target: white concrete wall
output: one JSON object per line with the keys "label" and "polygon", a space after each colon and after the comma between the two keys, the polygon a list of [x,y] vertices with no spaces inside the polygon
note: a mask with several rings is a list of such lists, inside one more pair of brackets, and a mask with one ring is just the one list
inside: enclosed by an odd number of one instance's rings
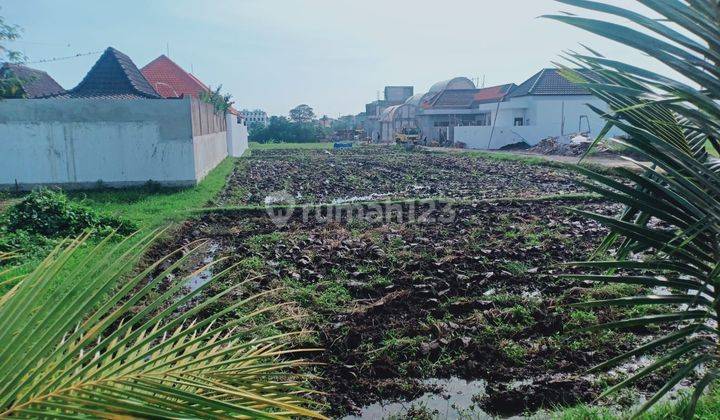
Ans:
{"label": "white concrete wall", "polygon": [[183,186],[194,185],[222,160],[227,153],[226,135],[224,131],[193,140],[189,99],[165,100],[50,99],[46,100],[0,100],[0,188],[10,189],[14,188],[29,189],[39,185],[59,185],[70,188],[93,188],[100,182],[105,185],[119,187],[145,184],[149,179],[170,186]]}
{"label": "white concrete wall", "polygon": [[227,122],[227,152],[229,156],[236,157],[242,156],[248,148],[248,127],[244,124],[238,123],[236,115],[231,114],[226,114]]}
{"label": "white concrete wall", "polygon": [[194,137],[193,139],[195,178],[200,181],[213,169],[228,156],[227,143],[227,133],[223,131]]}
{"label": "white concrete wall", "polygon": [[[498,149],[504,146],[523,141],[533,146],[546,137],[561,137],[589,131],[591,137],[599,134],[605,124],[604,120],[586,105],[591,104],[601,109],[607,109],[607,105],[602,101],[592,96],[527,96],[529,97],[512,98],[508,101],[501,103],[498,111],[498,104],[482,104],[479,109],[492,111],[493,126],[475,126],[455,127],[454,132],[454,140],[466,143],[468,148],[491,149]],[[515,118],[524,118],[525,126],[514,126]],[[623,132],[615,128],[607,135],[611,137],[619,135]],[[581,116],[586,117],[582,121],[582,127],[578,127]]]}

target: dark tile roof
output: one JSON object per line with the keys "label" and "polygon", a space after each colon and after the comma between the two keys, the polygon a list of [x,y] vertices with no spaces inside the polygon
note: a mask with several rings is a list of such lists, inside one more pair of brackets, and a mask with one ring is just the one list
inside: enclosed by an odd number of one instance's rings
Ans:
{"label": "dark tile roof", "polygon": [[26,98],[31,99],[64,93],[65,91],[53,78],[43,71],[31,68],[18,64],[5,63],[0,69],[0,78],[15,78],[19,80],[22,89]]}
{"label": "dark tile roof", "polygon": [[549,68],[542,70],[520,85],[511,93],[510,97],[515,97],[535,95],[590,95],[589,91],[569,81],[561,75],[558,69]]}
{"label": "dark tile roof", "polygon": [[162,97],[157,93],[128,56],[109,46],[77,87],[62,95],[55,95],[55,97],[68,98],[97,98],[120,99],[158,99]]}
{"label": "dark tile roof", "polygon": [[445,90],[441,92],[429,103],[430,107],[434,109],[457,108],[470,108],[473,104],[475,100],[475,96],[479,91],[476,89],[458,89],[456,90]]}

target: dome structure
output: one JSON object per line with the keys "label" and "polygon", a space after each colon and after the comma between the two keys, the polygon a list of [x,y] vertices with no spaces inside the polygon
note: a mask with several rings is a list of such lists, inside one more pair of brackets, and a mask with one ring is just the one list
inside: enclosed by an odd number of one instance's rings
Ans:
{"label": "dome structure", "polygon": [[413,106],[420,106],[420,105],[428,94],[426,93],[420,93],[412,96],[406,100],[405,104]]}
{"label": "dome structure", "polygon": [[394,119],[396,112],[402,105],[394,105],[384,109],[380,117],[380,121],[383,122],[392,122]]}
{"label": "dome structure", "polygon": [[476,89],[475,84],[469,79],[465,77],[457,77],[442,81],[436,83],[430,88],[429,93],[436,94],[442,91],[451,90]]}

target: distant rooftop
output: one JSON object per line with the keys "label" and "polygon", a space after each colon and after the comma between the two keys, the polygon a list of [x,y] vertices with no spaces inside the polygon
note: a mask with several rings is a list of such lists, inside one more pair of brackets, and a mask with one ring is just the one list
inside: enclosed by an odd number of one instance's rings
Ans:
{"label": "distant rooftop", "polygon": [[157,93],[164,98],[177,98],[183,95],[187,95],[195,97],[199,97],[200,93],[209,91],[209,87],[193,75],[187,72],[177,64],[165,55],[161,55],[141,69],[141,72]]}
{"label": "distant rooftop", "polygon": [[420,98],[422,108],[427,109],[464,109],[473,108],[482,103],[491,103],[501,101],[516,87],[515,83],[496,86],[478,89],[446,89],[436,93],[429,93],[424,99]]}
{"label": "distant rooftop", "polygon": [[474,105],[485,103],[494,103],[499,101],[503,99],[518,87],[513,83],[484,88],[479,89],[474,96]]}
{"label": "distant rooftop", "polygon": [[19,64],[5,63],[0,68],[0,78],[15,78],[19,80],[21,88],[25,97],[29,99],[39,98],[59,94],[66,91],[50,76],[46,72],[28,67]]}
{"label": "distant rooftop", "polygon": [[108,47],[78,86],[62,94],[52,96],[62,98],[94,98],[117,99],[157,99],[161,98],[129,57],[114,48]]}
{"label": "distant rooftop", "polygon": [[520,85],[510,95],[510,97],[516,97],[538,95],[590,95],[590,92],[578,85],[571,82],[561,75],[559,69],[550,68],[542,70]]}

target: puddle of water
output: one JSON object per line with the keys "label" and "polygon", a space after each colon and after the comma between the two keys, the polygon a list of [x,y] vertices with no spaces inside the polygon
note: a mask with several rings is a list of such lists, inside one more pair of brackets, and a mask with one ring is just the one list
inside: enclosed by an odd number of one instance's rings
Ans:
{"label": "puddle of water", "polygon": [[425,409],[433,414],[434,418],[443,419],[463,419],[469,417],[475,419],[492,419],[493,417],[479,409],[472,400],[474,396],[484,393],[486,384],[484,380],[470,381],[456,378],[448,379],[430,379],[422,382],[428,386],[441,386],[444,391],[437,394],[428,392],[410,402],[376,403],[362,408],[360,416],[346,416],[344,420],[365,419],[385,419],[404,415],[412,407]]}
{"label": "puddle of water", "polygon": [[[212,278],[213,272],[212,267],[202,271],[191,277],[187,284],[191,292],[194,291],[208,282]],[[203,266],[211,263],[215,260],[215,256],[219,248],[219,244],[215,243],[211,243],[209,247],[206,255],[202,262],[201,266]]]}

